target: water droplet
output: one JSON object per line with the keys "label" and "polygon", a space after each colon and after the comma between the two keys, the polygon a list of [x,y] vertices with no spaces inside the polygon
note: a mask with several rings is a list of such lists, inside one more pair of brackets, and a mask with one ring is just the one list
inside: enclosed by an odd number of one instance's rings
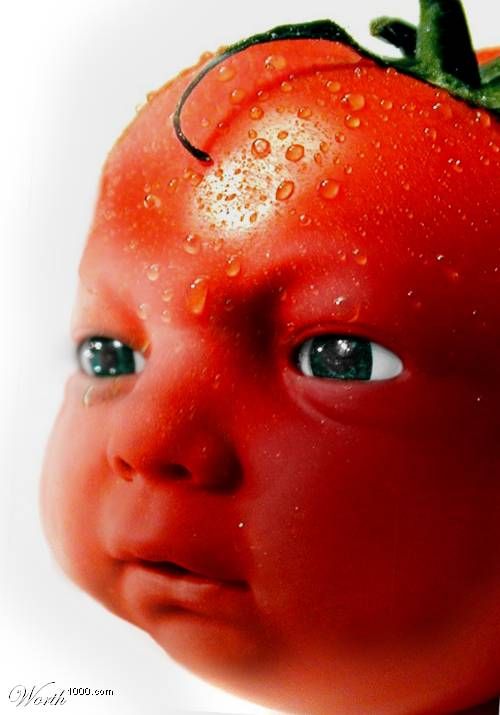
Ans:
{"label": "water droplet", "polygon": [[431,127],[427,127],[425,128],[424,129],[424,135],[433,141],[435,141],[437,137],[437,131],[435,128]]}
{"label": "water droplet", "polygon": [[278,139],[283,140],[288,137],[288,132],[284,130],[282,130],[278,132]]}
{"label": "water droplet", "polygon": [[196,315],[201,315],[205,308],[208,291],[208,279],[202,276],[197,278],[189,285],[186,298],[186,304],[189,311]]}
{"label": "water droplet", "polygon": [[204,177],[200,174],[196,172],[190,172],[188,177],[190,182],[193,186],[198,186],[201,182],[203,178]]}
{"label": "water droplet", "polygon": [[238,524],[238,528],[243,528],[245,526],[244,522],[239,522]]}
{"label": "water droplet", "polygon": [[210,123],[208,119],[204,117],[205,118],[202,118],[200,122],[201,126],[205,128],[209,127]]}
{"label": "water droplet", "polygon": [[344,121],[345,125],[350,128],[358,128],[361,124],[361,119],[358,117],[349,114],[345,116]]}
{"label": "water droplet", "polygon": [[253,212],[249,217],[249,221],[252,223],[255,223],[258,217],[258,213],[257,212]]}
{"label": "water droplet", "polygon": [[276,200],[286,200],[291,197],[295,189],[295,185],[293,181],[289,180],[285,180],[280,183],[276,191]]}
{"label": "water droplet", "polygon": [[314,159],[315,163],[321,166],[323,163],[323,156],[318,152],[317,151],[314,155]]}
{"label": "water droplet", "polygon": [[222,247],[224,243],[224,239],[220,237],[217,237],[212,240],[212,246],[214,250],[214,251],[219,252]]}
{"label": "water droplet", "polygon": [[432,108],[436,111],[437,111],[446,119],[451,119],[453,116],[453,112],[450,106],[440,102],[435,103]]}
{"label": "water droplet", "polygon": [[269,142],[265,139],[261,138],[257,138],[252,144],[252,149],[251,147],[252,152],[255,156],[259,158],[263,158],[267,156],[271,150],[271,146]]}
{"label": "water droplet", "polygon": [[263,109],[261,107],[257,106],[252,106],[249,111],[249,116],[250,114],[251,119],[256,120],[260,119],[263,117],[264,113]]}
{"label": "water droplet", "polygon": [[337,81],[330,80],[326,83],[326,87],[329,92],[334,93],[338,93],[341,88],[341,83]]}
{"label": "water droplet", "polygon": [[145,195],[144,200],[144,205],[146,209],[159,208],[161,205],[161,201],[159,197],[149,193]]}
{"label": "water droplet", "polygon": [[354,248],[356,249],[353,249],[353,253],[354,259],[357,264],[361,266],[365,266],[367,264],[368,260],[367,256],[358,248]]}
{"label": "water droplet", "polygon": [[240,258],[236,255],[232,255],[227,259],[225,271],[229,277],[235,277],[240,274],[241,268],[241,262]]}
{"label": "water droplet", "polygon": [[254,139],[257,137],[257,133],[255,129],[252,129],[248,130],[248,136],[250,139]]}
{"label": "water droplet", "polygon": [[318,189],[318,193],[325,199],[329,200],[333,199],[337,197],[340,191],[340,186],[339,182],[333,179],[327,178],[320,182]]}
{"label": "water droplet", "polygon": [[304,213],[299,216],[299,221],[302,226],[309,226],[311,223],[311,218],[306,214]]}
{"label": "water droplet", "polygon": [[152,281],[152,282],[157,280],[159,276],[160,270],[160,265],[158,264],[151,264],[147,269],[146,273],[148,280]]}
{"label": "water droplet", "polygon": [[439,254],[435,256],[437,261],[442,262],[444,260],[445,256],[443,254]]}
{"label": "water droplet", "polygon": [[341,132],[336,132],[335,134],[335,138],[336,142],[340,143],[344,143],[346,139],[346,135]]}
{"label": "water droplet", "polygon": [[354,111],[359,111],[365,107],[366,101],[364,95],[360,94],[352,93],[348,93],[343,97],[341,101],[345,104],[349,105],[350,108]]}
{"label": "water droplet", "polygon": [[178,179],[176,178],[172,178],[167,184],[167,186],[170,191],[174,191],[177,189],[178,185]]}
{"label": "water droplet", "polygon": [[445,273],[449,279],[450,280],[454,282],[458,281],[460,277],[460,276],[459,272],[454,269],[450,268],[446,267],[448,268],[445,268]]}
{"label": "water droplet", "polygon": [[286,59],[281,55],[270,55],[265,59],[264,64],[266,69],[271,70],[281,70],[285,68],[287,64]]}
{"label": "water droplet", "polygon": [[189,254],[194,255],[199,253],[201,248],[201,240],[199,236],[195,234],[188,234],[184,239],[183,244],[183,248],[185,252]]}
{"label": "water droplet", "polygon": [[82,403],[85,408],[90,407],[92,404],[92,398],[94,391],[94,386],[90,385],[85,390],[82,397]]}
{"label": "water droplet", "polygon": [[325,142],[326,141],[321,141],[319,147],[320,145],[320,151],[325,154],[329,151],[329,143]]}
{"label": "water droplet", "polygon": [[306,107],[300,107],[297,112],[297,115],[299,118],[306,119],[310,118],[312,115],[312,111],[309,107],[305,106]]}
{"label": "water droplet", "polygon": [[146,303],[142,303],[138,306],[137,313],[138,317],[142,320],[146,320],[149,317],[150,313],[150,306]]}
{"label": "water droplet", "polygon": [[244,90],[240,88],[235,88],[230,94],[230,102],[233,104],[238,104],[242,102],[245,97],[245,93],[246,94]]}
{"label": "water droplet", "polygon": [[217,74],[217,79],[222,82],[227,82],[234,78],[235,72],[233,68],[229,66],[225,65],[221,65],[218,69]]}
{"label": "water droplet", "polygon": [[171,321],[171,316],[170,311],[169,311],[165,309],[161,313],[161,318],[162,322],[166,323],[170,323]]}
{"label": "water droplet", "polygon": [[[293,87],[291,83],[285,80],[286,81],[282,81],[280,87],[282,91],[287,93],[292,91]],[[278,110],[279,112],[279,107]],[[284,109],[283,107],[283,109],[282,112]]]}
{"label": "water droplet", "polygon": [[353,171],[353,167],[350,165],[346,165],[344,168],[344,173],[348,175],[352,174]]}
{"label": "water droplet", "polygon": [[390,100],[385,99],[381,99],[380,102],[380,106],[385,109],[387,110],[391,110],[393,107],[393,102]]}
{"label": "water droplet", "polygon": [[266,101],[269,97],[269,93],[266,91],[262,89],[257,92],[257,96],[260,101]]}
{"label": "water droplet", "polygon": [[463,167],[462,163],[460,159],[450,159],[449,162],[452,166],[453,170],[457,173],[463,173]]}
{"label": "water droplet", "polygon": [[304,155],[304,147],[300,144],[293,144],[288,147],[285,156],[289,161],[296,162],[302,159]]}
{"label": "water droplet", "polygon": [[476,114],[475,121],[485,128],[489,128],[491,125],[491,120],[490,116],[486,113],[481,111],[477,111]]}
{"label": "water droplet", "polygon": [[173,289],[171,288],[165,288],[162,292],[162,293],[161,297],[164,302],[170,302],[173,296]]}

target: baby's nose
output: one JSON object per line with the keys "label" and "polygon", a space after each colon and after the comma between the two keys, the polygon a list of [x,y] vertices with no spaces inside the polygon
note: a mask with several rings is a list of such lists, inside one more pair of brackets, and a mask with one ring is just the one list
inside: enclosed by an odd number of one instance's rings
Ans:
{"label": "baby's nose", "polygon": [[199,345],[195,350],[191,349],[186,359],[173,359],[171,354],[156,360],[152,358],[138,378],[135,387],[117,403],[111,421],[107,453],[109,465],[117,476],[130,481],[140,476],[145,479],[186,481],[186,485],[215,490],[229,491],[236,489],[241,480],[242,470],[236,447],[231,436],[230,413],[220,394],[231,388],[222,384],[232,378],[220,374],[203,360]]}

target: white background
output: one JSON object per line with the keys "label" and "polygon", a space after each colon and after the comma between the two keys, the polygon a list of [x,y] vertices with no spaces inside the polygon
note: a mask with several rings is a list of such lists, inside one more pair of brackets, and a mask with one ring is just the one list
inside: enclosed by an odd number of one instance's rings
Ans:
{"label": "white background", "polygon": [[[87,715],[189,712],[261,713],[265,711],[208,687],[172,663],[144,633],[110,615],[60,575],[42,538],[37,507],[37,485],[45,443],[61,397],[64,378],[72,367],[72,350],[67,333],[78,261],[91,216],[100,168],[109,148],[147,93],[196,60],[203,50],[213,49],[279,24],[331,17],[352,32],[361,42],[386,52],[386,47],[370,39],[366,28],[371,17],[387,14],[417,21],[418,0],[275,0],[271,2],[223,0],[201,3],[190,0],[20,0],[1,4],[0,69],[2,108],[0,119],[1,335],[0,349],[2,425],[0,521],[2,547],[0,569],[2,623],[1,648],[6,651],[0,674],[0,713],[16,711],[7,694],[17,683],[29,686],[55,680],[57,687],[80,686],[114,689],[114,698],[72,698],[62,711]],[[465,1],[476,46],[500,44],[500,9],[492,0]]]}

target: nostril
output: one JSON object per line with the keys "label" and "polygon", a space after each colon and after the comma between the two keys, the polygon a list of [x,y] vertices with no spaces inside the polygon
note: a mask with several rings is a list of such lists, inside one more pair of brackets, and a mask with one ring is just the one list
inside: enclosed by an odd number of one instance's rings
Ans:
{"label": "nostril", "polygon": [[119,456],[115,456],[110,460],[111,466],[115,474],[127,481],[132,481],[134,471],[131,465]]}

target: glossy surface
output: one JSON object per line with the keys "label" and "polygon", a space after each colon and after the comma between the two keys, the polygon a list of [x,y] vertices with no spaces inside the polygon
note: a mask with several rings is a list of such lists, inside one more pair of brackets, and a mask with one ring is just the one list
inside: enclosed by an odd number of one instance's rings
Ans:
{"label": "glossy surface", "polygon": [[[113,148],[105,166],[96,213],[81,266],[81,286],[72,327],[75,346],[95,336],[118,340],[146,358],[141,372],[106,378],[76,372],[71,378],[47,453],[42,491],[44,522],[55,553],[66,572],[112,611],[145,629],[176,659],[217,684],[274,707],[311,713],[418,715],[457,711],[491,699],[500,689],[500,450],[498,442],[500,385],[498,298],[500,285],[499,130],[495,119],[416,81],[361,62],[351,50],[325,42],[287,41],[249,49],[204,79],[185,106],[184,131],[213,156],[214,164],[205,167],[188,155],[174,136],[170,118],[189,73],[157,92]],[[301,372],[295,358],[307,341],[327,335],[357,338],[379,345],[402,361],[402,371],[383,380],[319,378]]]}

